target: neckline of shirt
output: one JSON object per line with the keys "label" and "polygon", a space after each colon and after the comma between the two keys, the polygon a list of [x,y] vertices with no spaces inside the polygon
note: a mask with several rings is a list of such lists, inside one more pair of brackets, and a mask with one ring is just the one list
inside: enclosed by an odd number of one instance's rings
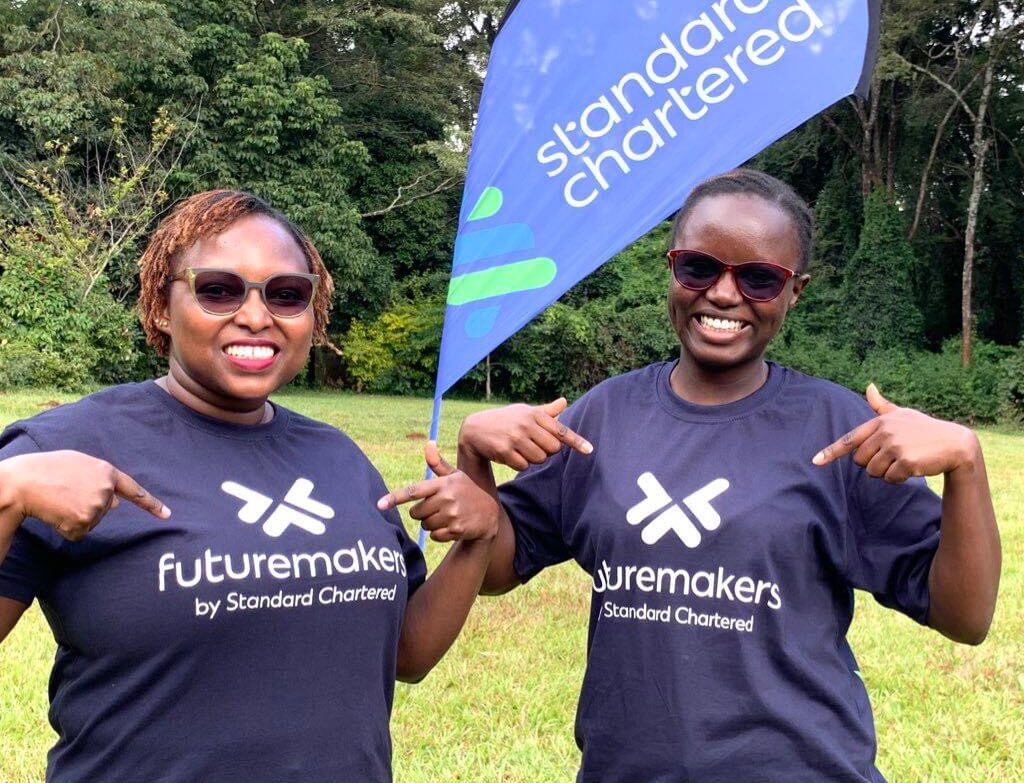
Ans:
{"label": "neckline of shirt", "polygon": [[703,405],[689,402],[681,398],[671,387],[671,373],[678,364],[677,360],[663,363],[659,369],[656,381],[656,391],[659,402],[664,410],[676,418],[695,423],[722,423],[742,418],[755,413],[774,400],[781,390],[785,382],[785,369],[773,362],[768,362],[768,377],[761,387],[746,397],[721,405]]}
{"label": "neckline of shirt", "polygon": [[242,424],[226,421],[199,413],[175,398],[168,392],[159,386],[153,379],[142,382],[142,389],[177,418],[192,427],[219,437],[248,441],[255,441],[274,437],[284,431],[290,421],[290,411],[283,407],[273,403],[274,417],[269,422],[258,424]]}

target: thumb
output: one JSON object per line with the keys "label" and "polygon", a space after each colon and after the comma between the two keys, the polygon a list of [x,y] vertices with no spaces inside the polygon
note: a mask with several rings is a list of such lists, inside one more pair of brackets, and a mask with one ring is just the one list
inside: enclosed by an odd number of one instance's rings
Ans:
{"label": "thumb", "polygon": [[425,446],[424,453],[427,464],[435,476],[443,477],[449,475],[455,472],[455,468],[442,458],[435,441],[429,441]]}
{"label": "thumb", "polygon": [[553,418],[555,418],[563,412],[568,406],[567,401],[565,397],[561,397],[553,401],[537,407]]}
{"label": "thumb", "polygon": [[866,392],[866,397],[867,401],[873,410],[879,415],[884,414],[896,409],[895,405],[882,396],[874,383],[869,383]]}

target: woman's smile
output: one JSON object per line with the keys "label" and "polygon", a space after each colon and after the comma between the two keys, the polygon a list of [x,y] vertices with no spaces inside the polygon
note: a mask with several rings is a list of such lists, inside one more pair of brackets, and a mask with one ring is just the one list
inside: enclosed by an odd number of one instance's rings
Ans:
{"label": "woman's smile", "polygon": [[266,340],[236,340],[223,347],[222,352],[231,365],[247,373],[258,373],[266,370],[274,365],[280,355],[280,348],[276,343]]}
{"label": "woman's smile", "polygon": [[743,338],[750,330],[750,324],[743,320],[703,313],[692,316],[691,323],[695,325],[695,330],[701,338],[715,344],[730,344]]}

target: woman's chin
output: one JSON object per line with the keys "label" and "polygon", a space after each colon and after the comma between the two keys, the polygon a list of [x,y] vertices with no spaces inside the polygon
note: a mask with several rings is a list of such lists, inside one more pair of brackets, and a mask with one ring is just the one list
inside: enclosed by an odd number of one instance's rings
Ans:
{"label": "woman's chin", "polygon": [[731,342],[724,344],[709,342],[698,337],[686,339],[681,343],[683,352],[688,355],[695,365],[714,371],[726,371],[741,366],[750,360],[748,346],[741,342]]}

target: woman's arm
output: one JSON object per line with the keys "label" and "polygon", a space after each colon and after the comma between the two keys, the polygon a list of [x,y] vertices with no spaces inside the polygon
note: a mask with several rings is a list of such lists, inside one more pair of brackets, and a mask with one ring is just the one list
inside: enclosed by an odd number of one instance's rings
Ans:
{"label": "woman's arm", "polygon": [[21,617],[28,607],[27,605],[9,598],[0,597],[0,643],[2,643],[17,624]]}
{"label": "woman's arm", "polygon": [[854,461],[872,476],[897,484],[913,476],[945,475],[939,542],[928,576],[930,604],[927,620],[929,626],[955,641],[976,645],[985,639],[993,618],[1001,570],[1001,545],[981,448],[975,433],[958,424],[935,419],[913,409],[900,408],[885,400],[873,385],[868,388],[867,400],[878,415],[821,451],[813,460],[816,465],[825,465],[852,451]]}
{"label": "woman's arm", "polygon": [[[497,500],[497,489],[491,462],[498,462],[521,472],[531,465],[541,464],[567,446],[587,456],[594,451],[590,443],[557,419],[568,405],[563,397],[552,402],[537,406],[517,404],[472,414],[465,419],[460,429],[458,445],[458,466],[480,487]],[[515,551],[515,531],[505,510],[499,503],[498,529],[488,569],[481,590],[482,594],[497,595],[505,593],[520,585],[521,581],[513,566]]]}
{"label": "woman's arm", "polygon": [[[23,516],[19,513],[15,489],[8,476],[4,474],[4,462],[0,462],[0,563],[2,563],[9,549],[15,533],[23,520]],[[27,608],[26,604],[4,597],[0,597],[0,644],[4,640],[20,619]]]}
{"label": "woman's arm", "polygon": [[442,460],[434,444],[427,446],[427,461],[438,478],[417,483],[382,498],[378,506],[382,511],[417,498],[422,501],[410,509],[410,516],[419,520],[435,541],[456,541],[439,567],[409,601],[399,643],[398,678],[409,682],[422,679],[454,642],[478,593],[503,594],[520,583],[512,565],[515,546],[514,530],[498,499],[490,459],[521,470],[544,461],[567,444],[586,454],[593,452],[590,444],[554,418],[567,407],[564,399],[541,406],[514,405],[469,416],[460,431],[458,471]]}
{"label": "woman's arm", "polygon": [[427,462],[437,478],[419,482],[387,495],[378,502],[378,508],[383,511],[413,500],[420,500],[409,511],[410,517],[417,519],[435,541],[454,542],[442,562],[410,599],[406,609],[398,645],[397,676],[401,681],[414,682],[422,680],[443,656],[457,637],[480,590],[488,565],[498,526],[498,505],[495,499],[479,487],[464,473],[455,469],[442,459],[435,444],[429,443],[425,450]]}
{"label": "woman's arm", "polygon": [[107,462],[76,451],[60,450],[49,452],[25,453],[0,461],[0,563],[5,556],[15,533],[25,518],[34,517],[51,526],[66,539],[76,541],[84,537],[121,498],[128,500],[159,518],[168,518],[170,510],[130,477]]}
{"label": "woman's arm", "polygon": [[[504,507],[498,502],[498,529],[493,543],[490,561],[479,592],[485,595],[501,595],[522,584],[513,567],[513,562],[515,551],[515,533]],[[464,424],[460,436],[458,455],[458,467],[478,486],[498,501],[497,488],[491,462],[475,452],[469,443],[463,444],[463,432],[467,429]]]}
{"label": "woman's arm", "polygon": [[24,518],[19,500],[14,471],[10,465],[17,457],[0,462],[0,564],[6,556],[14,537]]}
{"label": "woman's arm", "polygon": [[405,682],[420,682],[446,653],[457,637],[479,592],[490,557],[493,539],[477,539],[454,542],[443,561],[411,598],[406,609],[398,645],[397,678]]}
{"label": "woman's arm", "polygon": [[941,531],[939,543],[929,574],[930,607],[927,624],[953,640],[969,644],[980,644],[987,636],[995,611],[1001,568],[1001,544],[981,448],[975,434],[967,430],[962,435],[956,467],[944,472]]}
{"label": "woman's arm", "polygon": [[[17,531],[26,517],[34,517],[52,526],[64,537],[70,540],[79,540],[117,503],[118,496],[127,499],[159,517],[166,518],[170,513],[163,504],[126,475],[102,460],[74,451],[56,451],[20,454],[0,461],[0,565],[6,557]],[[0,642],[11,631],[27,608],[25,603],[0,596]]]}

